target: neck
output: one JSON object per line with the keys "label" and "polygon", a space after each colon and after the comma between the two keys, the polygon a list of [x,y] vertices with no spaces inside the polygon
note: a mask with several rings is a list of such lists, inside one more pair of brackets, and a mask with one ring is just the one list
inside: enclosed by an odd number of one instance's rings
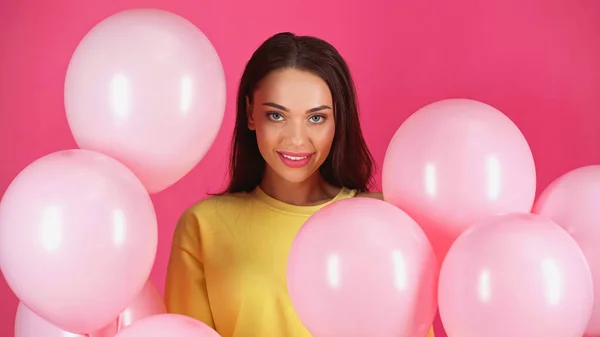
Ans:
{"label": "neck", "polygon": [[300,206],[310,206],[320,204],[328,201],[334,198],[339,193],[340,188],[331,185],[326,182],[318,171],[313,174],[309,179],[301,182],[291,182],[286,180],[267,168],[259,187],[268,195],[273,198],[289,204]]}

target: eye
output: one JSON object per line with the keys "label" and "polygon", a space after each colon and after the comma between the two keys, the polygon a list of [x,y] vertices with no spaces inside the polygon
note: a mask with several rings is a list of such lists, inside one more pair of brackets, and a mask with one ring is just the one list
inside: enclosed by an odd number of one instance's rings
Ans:
{"label": "eye", "polygon": [[279,121],[283,120],[283,117],[281,113],[275,112],[271,112],[267,114],[268,118],[272,120],[273,121]]}
{"label": "eye", "polygon": [[314,115],[309,118],[309,121],[312,123],[318,124],[324,122],[325,118],[325,116],[319,115]]}

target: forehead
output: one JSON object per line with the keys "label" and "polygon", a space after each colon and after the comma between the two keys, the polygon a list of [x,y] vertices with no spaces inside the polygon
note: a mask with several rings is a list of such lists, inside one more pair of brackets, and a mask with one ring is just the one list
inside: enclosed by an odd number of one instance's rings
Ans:
{"label": "forehead", "polygon": [[254,101],[259,104],[266,102],[270,102],[282,105],[291,110],[307,110],[318,106],[325,105],[331,106],[332,102],[332,95],[325,81],[318,76],[306,71],[294,69],[286,69],[273,72],[263,78],[254,94]]}

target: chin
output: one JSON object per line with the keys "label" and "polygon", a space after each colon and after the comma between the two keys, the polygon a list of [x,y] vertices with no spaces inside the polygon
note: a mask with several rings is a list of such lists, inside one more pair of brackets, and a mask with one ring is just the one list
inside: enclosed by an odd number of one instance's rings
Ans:
{"label": "chin", "polygon": [[286,167],[281,169],[277,172],[280,177],[284,180],[291,183],[301,183],[306,181],[310,179],[314,175],[317,170],[315,169],[309,169],[305,168],[299,169],[294,169]]}
{"label": "chin", "polygon": [[304,172],[300,173],[301,172],[295,173],[285,172],[281,174],[280,175],[282,179],[291,183],[301,183],[306,181],[313,175]]}

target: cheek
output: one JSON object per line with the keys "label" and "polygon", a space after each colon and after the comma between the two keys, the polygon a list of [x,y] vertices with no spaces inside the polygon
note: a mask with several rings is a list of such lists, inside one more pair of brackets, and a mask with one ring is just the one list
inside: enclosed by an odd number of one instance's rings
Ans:
{"label": "cheek", "polygon": [[323,129],[319,130],[315,134],[313,138],[313,143],[316,149],[320,152],[324,154],[328,154],[331,148],[335,133],[335,126],[333,124],[325,126],[324,125]]}
{"label": "cheek", "polygon": [[259,149],[262,154],[269,153],[278,145],[279,139],[279,130],[268,123],[256,123],[256,133],[257,141]]}

